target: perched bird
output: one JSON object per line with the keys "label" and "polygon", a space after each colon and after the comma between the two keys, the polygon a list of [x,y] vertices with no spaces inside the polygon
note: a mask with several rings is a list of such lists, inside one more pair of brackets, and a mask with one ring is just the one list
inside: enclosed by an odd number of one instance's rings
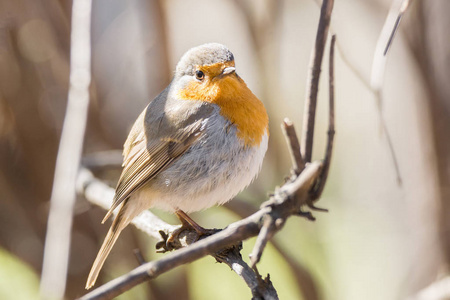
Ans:
{"label": "perched bird", "polygon": [[185,53],[177,65],[173,81],[143,111],[134,124],[124,145],[123,156],[123,170],[116,188],[113,204],[103,220],[104,223],[116,208],[119,209],[93,265],[87,280],[86,289],[91,288],[94,284],[106,258],[122,230],[129,224],[131,220],[143,211],[153,207],[173,212],[179,217],[183,224],[188,224],[201,234],[204,229],[187,216],[186,212],[192,212],[202,210],[217,204],[224,204],[249,185],[259,172],[268,146],[268,116],[262,103],[250,90],[236,72],[233,53],[224,46],[216,43],[209,43],[191,49]]}

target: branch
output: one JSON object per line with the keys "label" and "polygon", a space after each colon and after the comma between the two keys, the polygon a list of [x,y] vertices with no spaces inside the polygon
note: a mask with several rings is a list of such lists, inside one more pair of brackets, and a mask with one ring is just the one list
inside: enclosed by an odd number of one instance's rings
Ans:
{"label": "branch", "polygon": [[432,283],[428,286],[418,292],[414,295],[407,298],[407,300],[429,300],[450,299],[450,276],[445,277],[440,279]]}
{"label": "branch", "polygon": [[[159,260],[147,263],[137,268],[129,273],[109,282],[79,299],[110,299],[118,295],[144,281],[155,278],[161,274],[181,265],[189,263],[207,255],[220,255],[225,251],[233,247],[238,243],[251,237],[258,235],[261,228],[262,221],[266,215],[270,215],[274,220],[284,220],[293,215],[297,215],[301,214],[300,208],[306,204],[309,196],[309,192],[319,175],[323,164],[319,162],[314,162],[307,165],[304,171],[299,175],[295,181],[289,182],[284,185],[276,191],[274,195],[265,203],[261,209],[252,215],[240,221],[234,223],[230,225],[225,229],[211,236],[207,237],[192,244],[185,248],[180,249],[167,255]],[[95,195],[88,193],[91,184],[99,184],[94,180],[87,181],[81,180],[85,183],[78,185],[86,191],[86,197],[89,199]],[[152,224],[153,230],[157,230],[157,227]],[[137,220],[133,220],[133,225],[139,220],[139,216]]]}
{"label": "branch", "polygon": [[412,1],[413,0],[402,0],[402,3],[397,17],[390,36],[385,48],[383,55],[387,56],[386,55],[388,52],[392,43],[396,33],[398,30],[403,15],[408,8]]}
{"label": "branch", "polygon": [[[338,41],[336,42],[336,46],[340,54],[341,59],[367,89],[374,94],[380,119],[381,129],[386,135],[389,153],[393,162],[398,184],[401,185],[402,181],[399,164],[396,156],[392,140],[382,113],[382,105],[383,101],[382,97],[381,88],[384,76],[384,71],[388,52],[393,42],[395,35],[398,30],[402,17],[409,7],[413,0],[399,0],[391,5],[391,9],[379,38],[374,56],[374,60],[372,66],[372,72],[370,82],[363,76],[360,70],[349,59]],[[321,5],[320,1],[315,0],[316,4],[320,6]],[[333,34],[332,24],[330,26],[331,33]],[[400,9],[398,3],[401,1]]]}
{"label": "branch", "polygon": [[297,136],[295,128],[293,125],[292,121],[285,117],[281,126],[284,135],[287,143],[290,154],[293,167],[293,173],[298,176],[303,170],[305,166],[305,162],[304,161],[301,153],[300,146]]}
{"label": "branch", "polygon": [[374,56],[372,67],[371,80],[371,86],[373,90],[377,91],[381,90],[384,79],[385,66],[386,66],[388,50],[389,50],[400,24],[403,15],[409,6],[412,1],[410,0],[394,0],[391,6],[387,17],[384,24],[377,43],[375,51]]}
{"label": "branch", "polygon": [[[88,201],[107,210],[111,207],[113,198],[115,191],[100,180],[94,177],[90,171],[84,168],[80,169],[77,181],[77,193],[84,196]],[[133,219],[131,223],[141,230],[148,234],[150,236],[156,239],[161,239],[161,231],[168,234],[176,230],[180,226],[171,225],[163,221],[149,211],[147,209],[137,217]],[[114,215],[118,212],[114,211]]]}
{"label": "branch", "polygon": [[[77,189],[78,193],[83,195],[88,201],[105,209],[108,210],[111,205],[114,194],[114,190],[98,179],[97,180],[89,170],[82,168],[79,173],[77,184]],[[268,288],[264,285],[261,285],[261,280],[257,274],[243,261],[239,253],[235,251],[229,251],[229,252],[214,256],[218,261],[226,264],[239,276],[244,280],[251,290],[253,297],[264,296],[266,300],[269,295],[273,295],[275,290]],[[180,227],[168,224],[160,219],[149,211],[147,210],[131,221],[133,225],[155,239],[161,240],[161,234],[168,236]],[[180,248],[188,246],[199,239],[198,235],[194,230],[190,231],[186,230],[176,238],[175,244]],[[141,258],[139,264],[143,264]],[[165,244],[165,240],[160,242]]]}
{"label": "branch", "polygon": [[224,253],[226,255],[214,255],[217,261],[223,263],[227,264],[238,276],[242,278],[250,289],[252,294],[252,300],[262,299],[266,300],[273,299],[278,299],[278,295],[269,278],[263,279],[255,270],[251,268],[244,262],[240,253],[240,249],[233,247],[232,250],[234,251],[228,251]]}
{"label": "branch", "polygon": [[[300,263],[289,253],[285,251],[281,245],[276,240],[272,239],[271,244],[276,250],[286,261],[295,276],[296,282],[302,293],[304,299],[313,300],[321,299],[320,298],[318,290],[312,274]],[[244,218],[250,215],[256,210],[254,206],[250,203],[242,200],[236,197],[233,201],[227,202],[224,206],[232,212],[236,214],[241,218]]]}
{"label": "branch", "polygon": [[[232,247],[224,251],[213,254],[217,261],[225,263],[238,275],[244,280],[251,290],[254,298],[262,297],[262,299],[271,299],[269,295],[276,295],[275,289],[269,285],[270,282],[265,281],[249,267],[242,259],[238,251],[236,252],[236,247]],[[114,190],[98,179],[97,180],[89,170],[82,168],[79,173],[77,184],[77,190],[79,194],[84,196],[88,201],[105,209],[106,210],[111,206],[114,193]],[[155,239],[161,240],[162,237],[167,237],[181,226],[171,225],[163,221],[149,211],[145,211],[132,220],[132,224]],[[179,248],[186,247],[198,240],[199,237],[195,230],[184,230],[176,239],[174,243]],[[157,244],[165,244],[165,239]],[[101,298],[108,297],[107,295],[102,295]]]}
{"label": "branch", "polygon": [[306,162],[311,162],[312,157],[313,139],[314,138],[315,116],[320,75],[321,71],[321,65],[329,28],[334,1],[335,0],[324,0],[322,5],[316,39],[312,54],[309,72],[308,75],[308,81],[305,105],[304,119],[301,151]]}
{"label": "branch", "polygon": [[54,180],[50,203],[50,208],[48,220],[43,262],[42,277],[40,288],[41,299],[63,299],[65,291],[71,235],[73,208],[75,201],[75,184],[77,172],[81,157],[89,103],[89,88],[91,79],[90,42],[90,36],[91,0],[74,0],[72,11],[71,51],[70,72],[70,83],[66,114],[64,121],[55,169]]}
{"label": "branch", "polygon": [[373,60],[370,85],[375,94],[380,121],[384,133],[385,131],[389,149],[397,177],[397,181],[400,186],[402,183],[402,179],[393,144],[387,127],[382,108],[383,103],[382,88],[387,60],[387,55],[396,33],[399,27],[401,19],[408,8],[412,0],[395,0],[392,4],[382,30],[379,37],[375,51]]}
{"label": "branch", "polygon": [[[310,198],[306,203],[308,207],[314,210],[327,211],[326,209],[318,208],[313,205],[313,201],[319,198],[322,192],[326,182],[330,165],[335,131],[334,126],[334,59],[335,35],[333,35],[331,40],[330,51],[329,74],[329,125],[327,147],[323,167],[317,180],[317,183],[313,190],[310,191]],[[286,219],[280,218],[276,219],[269,215],[268,215],[264,217],[263,224],[255,244],[251,257],[251,267],[255,266],[260,260],[263,251],[267,243],[277,231],[281,229]],[[291,136],[287,136],[289,131],[285,130],[285,133],[292,157],[294,168],[299,164],[298,159],[302,164],[303,162],[300,151],[295,155],[295,149],[297,149],[295,130],[292,128]],[[285,121],[282,125],[282,128],[287,128],[289,124]],[[308,218],[314,220],[313,216],[305,213]],[[311,101],[310,105],[313,105]]]}
{"label": "branch", "polygon": [[328,137],[325,156],[324,161],[324,165],[323,170],[319,179],[318,184],[313,193],[311,200],[313,201],[319,198],[323,191],[328,176],[329,170],[331,163],[332,151],[334,142],[335,128],[335,123],[334,100],[334,51],[336,39],[336,35],[333,35],[331,41],[330,45],[329,64],[329,118]]}
{"label": "branch", "polygon": [[101,169],[99,170],[121,168],[122,163],[123,159],[122,155],[122,151],[118,150],[107,150],[109,151],[104,151],[86,154],[83,157],[81,163],[83,166],[90,170],[94,170]]}

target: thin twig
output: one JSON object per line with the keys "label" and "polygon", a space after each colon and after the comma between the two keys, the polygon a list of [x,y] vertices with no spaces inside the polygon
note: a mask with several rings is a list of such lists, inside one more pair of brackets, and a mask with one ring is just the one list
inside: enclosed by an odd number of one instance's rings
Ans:
{"label": "thin twig", "polygon": [[250,289],[252,294],[252,299],[258,300],[257,299],[265,300],[272,299],[274,300],[279,299],[277,293],[270,281],[263,280],[260,275],[247,265],[243,260],[239,251],[238,247],[233,247],[230,251],[226,251],[225,255],[218,254],[214,255],[217,261],[223,263],[227,264],[239,277],[241,277]]}
{"label": "thin twig", "polygon": [[405,11],[409,7],[410,0],[394,0],[390,8],[389,12],[382,29],[375,49],[371,75],[371,81],[370,83],[373,90],[377,91],[381,90],[384,79],[384,75],[387,58],[387,51],[392,43],[393,39],[398,28],[399,23],[398,19],[402,17]]}
{"label": "thin twig", "polygon": [[250,255],[250,267],[255,267],[255,266],[260,260],[264,249],[268,241],[271,239],[275,232],[275,226],[274,221],[270,215],[266,215],[264,218],[263,225],[259,233],[252,252]]}
{"label": "thin twig", "polygon": [[321,65],[329,28],[334,1],[335,0],[325,0],[322,5],[316,39],[312,53],[311,62],[308,75],[308,81],[305,105],[304,120],[301,148],[301,152],[303,155],[306,163],[311,162],[312,156],[315,121],[315,116],[320,74],[321,70]]}
{"label": "thin twig", "polygon": [[390,135],[383,113],[383,105],[382,88],[387,60],[387,55],[394,38],[395,34],[399,28],[400,20],[412,1],[410,0],[395,0],[392,4],[382,30],[379,37],[375,51],[373,60],[370,85],[375,95],[377,103],[377,107],[380,119],[381,127],[382,131],[386,134],[389,150],[391,154],[397,178],[398,185],[402,185],[402,179],[399,166]]}
{"label": "thin twig", "polygon": [[289,118],[285,118],[281,125],[282,131],[286,139],[286,143],[287,143],[293,167],[293,171],[295,175],[299,175],[305,167],[305,163],[302,156],[299,142],[293,122]]}
{"label": "thin twig", "polygon": [[146,263],[146,261],[143,256],[142,253],[139,248],[137,248],[133,250],[133,252],[139,264],[141,265],[145,263]]}
{"label": "thin twig", "polygon": [[398,161],[395,151],[391,136],[389,131],[387,125],[382,109],[381,105],[383,102],[382,90],[374,92],[375,93],[379,115],[381,127],[382,132],[384,132],[386,137],[387,142],[389,151],[391,154],[392,163],[393,163],[397,181],[397,183],[400,187],[402,184],[402,178]]}
{"label": "thin twig", "polygon": [[[362,73],[356,66],[349,58],[345,52],[338,39],[336,42],[336,47],[338,51],[340,54],[341,59],[344,63],[353,73],[361,82],[367,89],[373,92],[373,90],[369,82]],[[332,35],[336,35],[337,33],[333,28],[333,23],[334,22],[330,21],[330,34]],[[318,0],[313,0],[318,7],[321,7],[322,3],[322,1]]]}
{"label": "thin twig", "polygon": [[[375,92],[372,88],[369,81],[349,58],[345,52],[339,40],[337,40],[336,43],[336,49],[338,50],[341,59],[344,63],[351,71],[364,86],[367,90],[373,93]],[[336,33],[331,29],[331,34],[335,35]]]}
{"label": "thin twig", "polygon": [[384,55],[386,56],[389,50],[394,38],[396,33],[398,30],[403,15],[409,6],[411,4],[412,0],[403,0],[401,6],[396,20],[392,30],[391,34],[387,43],[384,51],[383,54]]}
{"label": "thin twig", "polygon": [[50,203],[50,208],[48,220],[43,262],[42,277],[40,288],[41,298],[46,299],[63,299],[65,293],[71,234],[73,208],[75,201],[75,184],[78,168],[80,162],[86,125],[89,102],[89,88],[91,80],[90,39],[91,9],[91,0],[74,0],[72,10],[71,54],[70,67],[70,83],[66,114],[63,126],[55,170],[54,180]]}
{"label": "thin twig", "polygon": [[314,201],[320,197],[323,191],[328,175],[331,162],[335,131],[334,92],[334,52],[336,37],[334,34],[331,39],[330,47],[329,60],[329,117],[328,136],[325,156],[323,169],[320,177],[318,181],[318,186],[315,188],[314,193],[310,199]]}
{"label": "thin twig", "polygon": [[[392,44],[395,34],[398,30],[401,21],[395,21],[391,29],[387,26],[388,20],[386,20],[384,30],[391,30],[385,34],[382,33],[377,44],[376,56],[380,59],[376,62],[374,61],[372,69],[371,82],[368,82],[361,72],[350,60],[341,46],[339,41],[336,42],[336,47],[339,51],[342,60],[350,69],[354,74],[367,89],[374,94],[376,103],[377,103],[378,112],[380,116],[381,130],[386,134],[389,152],[393,162],[398,184],[402,185],[402,180],[399,166],[394,149],[392,140],[384,118],[382,115],[382,103],[383,103],[381,91],[378,87],[381,86],[384,72],[384,64],[381,69],[379,62],[383,60],[385,65],[385,58],[389,49]],[[403,1],[398,12],[398,15],[395,15],[398,6],[393,4],[391,8],[394,18],[401,19],[403,15],[409,7],[413,0],[399,0]],[[313,1],[319,6],[321,5],[321,1],[315,0]],[[331,23],[330,28],[331,33],[334,34]],[[380,39],[382,35],[384,39]],[[390,37],[386,40],[386,36]],[[388,24],[392,24],[392,20],[391,22]]]}

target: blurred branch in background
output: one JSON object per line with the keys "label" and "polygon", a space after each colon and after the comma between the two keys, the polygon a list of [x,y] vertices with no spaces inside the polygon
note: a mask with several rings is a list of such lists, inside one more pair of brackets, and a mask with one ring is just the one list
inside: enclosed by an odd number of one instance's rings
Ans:
{"label": "blurred branch in background", "polygon": [[[401,185],[402,181],[400,169],[390,133],[387,127],[385,119],[383,115],[382,106],[382,87],[384,79],[384,72],[387,60],[387,54],[397,32],[402,18],[412,1],[413,0],[393,0],[388,16],[385,21],[384,26],[380,34],[373,58],[372,67],[372,72],[370,82],[363,76],[361,72],[349,58],[338,41],[336,45],[344,62],[364,85],[367,89],[374,93],[376,100],[382,131],[385,133],[388,146],[396,174],[398,184]],[[320,6],[320,0],[314,1]],[[331,32],[335,32],[331,27]]]}
{"label": "blurred branch in background", "polygon": [[[445,0],[435,1],[417,1],[416,14],[417,22],[412,23],[408,31],[409,44],[411,48],[421,72],[423,82],[428,94],[428,104],[431,114],[432,131],[436,161],[435,169],[437,169],[439,196],[439,233],[441,240],[442,251],[447,263],[446,273],[450,264],[450,149],[450,140],[449,136],[450,124],[450,86],[448,82],[450,75],[450,62],[449,58],[450,48],[450,37],[448,30],[450,23],[448,16],[450,9],[450,2]],[[428,298],[432,299],[442,299],[440,298]]]}
{"label": "blurred branch in background", "polygon": [[[372,69],[371,80],[370,84],[372,89],[380,94],[383,85],[385,69],[387,61],[387,55],[396,33],[399,27],[401,19],[408,8],[411,2],[410,0],[393,0],[391,6],[378,40],[374,54]],[[377,104],[381,107],[382,103]]]}
{"label": "blurred branch in background", "polygon": [[388,52],[393,41],[400,24],[401,19],[408,8],[412,0],[394,0],[392,4],[382,30],[380,34],[374,54],[372,69],[371,80],[370,85],[375,94],[382,130],[385,133],[390,153],[397,177],[397,181],[399,185],[402,185],[402,179],[400,169],[391,136],[389,132],[383,112],[383,91],[382,91]]}
{"label": "blurred branch in background", "polygon": [[[274,74],[278,74],[278,59],[280,56],[280,46],[283,11],[286,5],[286,0],[275,0],[259,1],[257,5],[261,9],[265,9],[264,13],[258,14],[252,1],[244,0],[231,0],[243,16],[245,21],[245,25],[249,35],[249,43],[254,57],[257,81],[261,82],[260,89],[261,87],[260,97],[269,112],[277,112],[279,104],[271,101],[274,99],[280,99],[280,94],[275,93],[280,89],[279,82],[274,79]],[[284,143],[278,139],[276,135],[271,135],[269,142],[268,154],[265,159],[266,161],[271,160],[274,167],[278,172],[284,172],[279,167],[278,161],[280,160],[280,153],[276,151],[272,152],[273,147],[271,145]],[[277,123],[281,122],[280,115],[274,114],[270,116],[270,122]]]}
{"label": "blurred branch in background", "polygon": [[[67,99],[69,82],[70,18],[72,1],[6,1],[0,1],[0,182],[2,211],[0,217],[0,245],[30,265],[37,274],[42,272],[42,258],[54,169]],[[92,84],[88,130],[86,134],[84,152],[118,148],[125,138],[116,129],[113,140],[106,133],[104,123],[112,127],[116,122],[125,133],[131,120],[121,116],[114,116],[110,99],[104,95],[105,87],[98,82],[99,77],[118,86],[108,75],[103,74],[97,58],[93,58],[93,68],[94,76]],[[85,278],[80,274],[88,267],[89,255],[95,251],[93,246],[99,234],[97,224],[91,224],[90,220],[95,211],[86,215],[86,203],[76,202],[66,295],[70,299],[78,293]],[[166,50],[159,52],[163,45],[152,33],[159,32],[157,26],[142,26],[146,32],[140,37],[141,45],[131,45],[137,54],[130,57],[137,60],[141,69],[152,63],[158,71],[151,76],[140,73],[140,82],[152,78],[142,86],[157,92],[170,76]],[[133,7],[133,0],[123,5],[109,1],[107,8],[100,8],[107,16],[103,19],[99,11],[94,11],[92,40],[93,44],[93,54],[106,43],[102,38],[106,33],[98,29],[99,20],[108,23],[125,14],[126,7]],[[142,91],[142,87],[120,85],[120,93],[112,93],[119,97],[122,106],[126,98],[127,108],[120,111],[140,111],[143,105],[131,91]],[[107,24],[113,33],[114,39],[102,53],[103,57],[111,59],[113,52],[119,48],[112,45],[121,41],[119,33],[130,35],[137,28],[123,27],[118,28]],[[133,71],[125,61],[128,57],[124,54],[121,58],[114,57],[113,72],[108,72],[128,79]],[[147,0],[149,10],[140,9],[137,19],[136,14],[131,17],[139,25],[139,20],[159,20],[148,16],[156,12]],[[113,171],[101,171],[104,176],[114,177]],[[147,101],[149,94],[141,93],[141,97]],[[131,44],[123,42],[121,44],[129,50]],[[107,103],[99,102],[98,92]],[[100,1],[95,1],[94,6],[98,6]],[[115,121],[110,123],[106,116]],[[154,64],[151,58],[159,62]]]}
{"label": "blurred branch in background", "polygon": [[14,1],[0,1],[0,149],[0,180],[2,215],[0,217],[0,241],[1,245],[28,263],[40,273],[47,216],[47,205],[50,195],[59,135],[67,97],[69,37],[67,18],[61,14],[59,4],[53,1],[42,3],[38,1]]}
{"label": "blurred branch in background", "polygon": [[111,150],[107,151],[103,151],[91,153],[83,156],[82,159],[81,164],[87,168],[87,169],[94,170],[114,169],[115,168],[120,169],[123,159],[122,155],[122,151],[118,150]]}
{"label": "blurred branch in background", "polygon": [[51,197],[45,244],[41,284],[41,299],[63,299],[65,294],[71,237],[73,212],[76,195],[75,183],[80,163],[87,120],[89,103],[89,88],[91,80],[91,25],[91,0],[74,0],[72,10],[71,43],[70,80],[67,109],[64,121],[56,164],[53,188]]}
{"label": "blurred branch in background", "polygon": [[435,282],[421,290],[415,295],[407,298],[409,299],[406,300],[441,300],[450,299],[450,277],[445,277]]}

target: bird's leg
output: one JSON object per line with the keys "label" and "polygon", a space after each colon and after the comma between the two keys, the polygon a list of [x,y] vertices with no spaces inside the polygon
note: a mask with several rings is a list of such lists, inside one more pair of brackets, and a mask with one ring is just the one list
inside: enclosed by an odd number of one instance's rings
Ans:
{"label": "bird's leg", "polygon": [[178,209],[175,212],[176,215],[181,222],[182,224],[182,228],[191,228],[195,230],[199,236],[205,235],[209,233],[210,233],[210,231],[204,228],[197,223],[191,218],[183,211]]}
{"label": "bird's leg", "polygon": [[181,223],[181,227],[170,233],[166,240],[166,245],[167,249],[173,249],[173,245],[175,240],[179,235],[179,234],[185,230],[194,229],[198,236],[197,240],[204,236],[208,236],[215,233],[220,230],[214,229],[206,229],[198,224],[183,211],[178,209],[174,212],[179,219]]}

